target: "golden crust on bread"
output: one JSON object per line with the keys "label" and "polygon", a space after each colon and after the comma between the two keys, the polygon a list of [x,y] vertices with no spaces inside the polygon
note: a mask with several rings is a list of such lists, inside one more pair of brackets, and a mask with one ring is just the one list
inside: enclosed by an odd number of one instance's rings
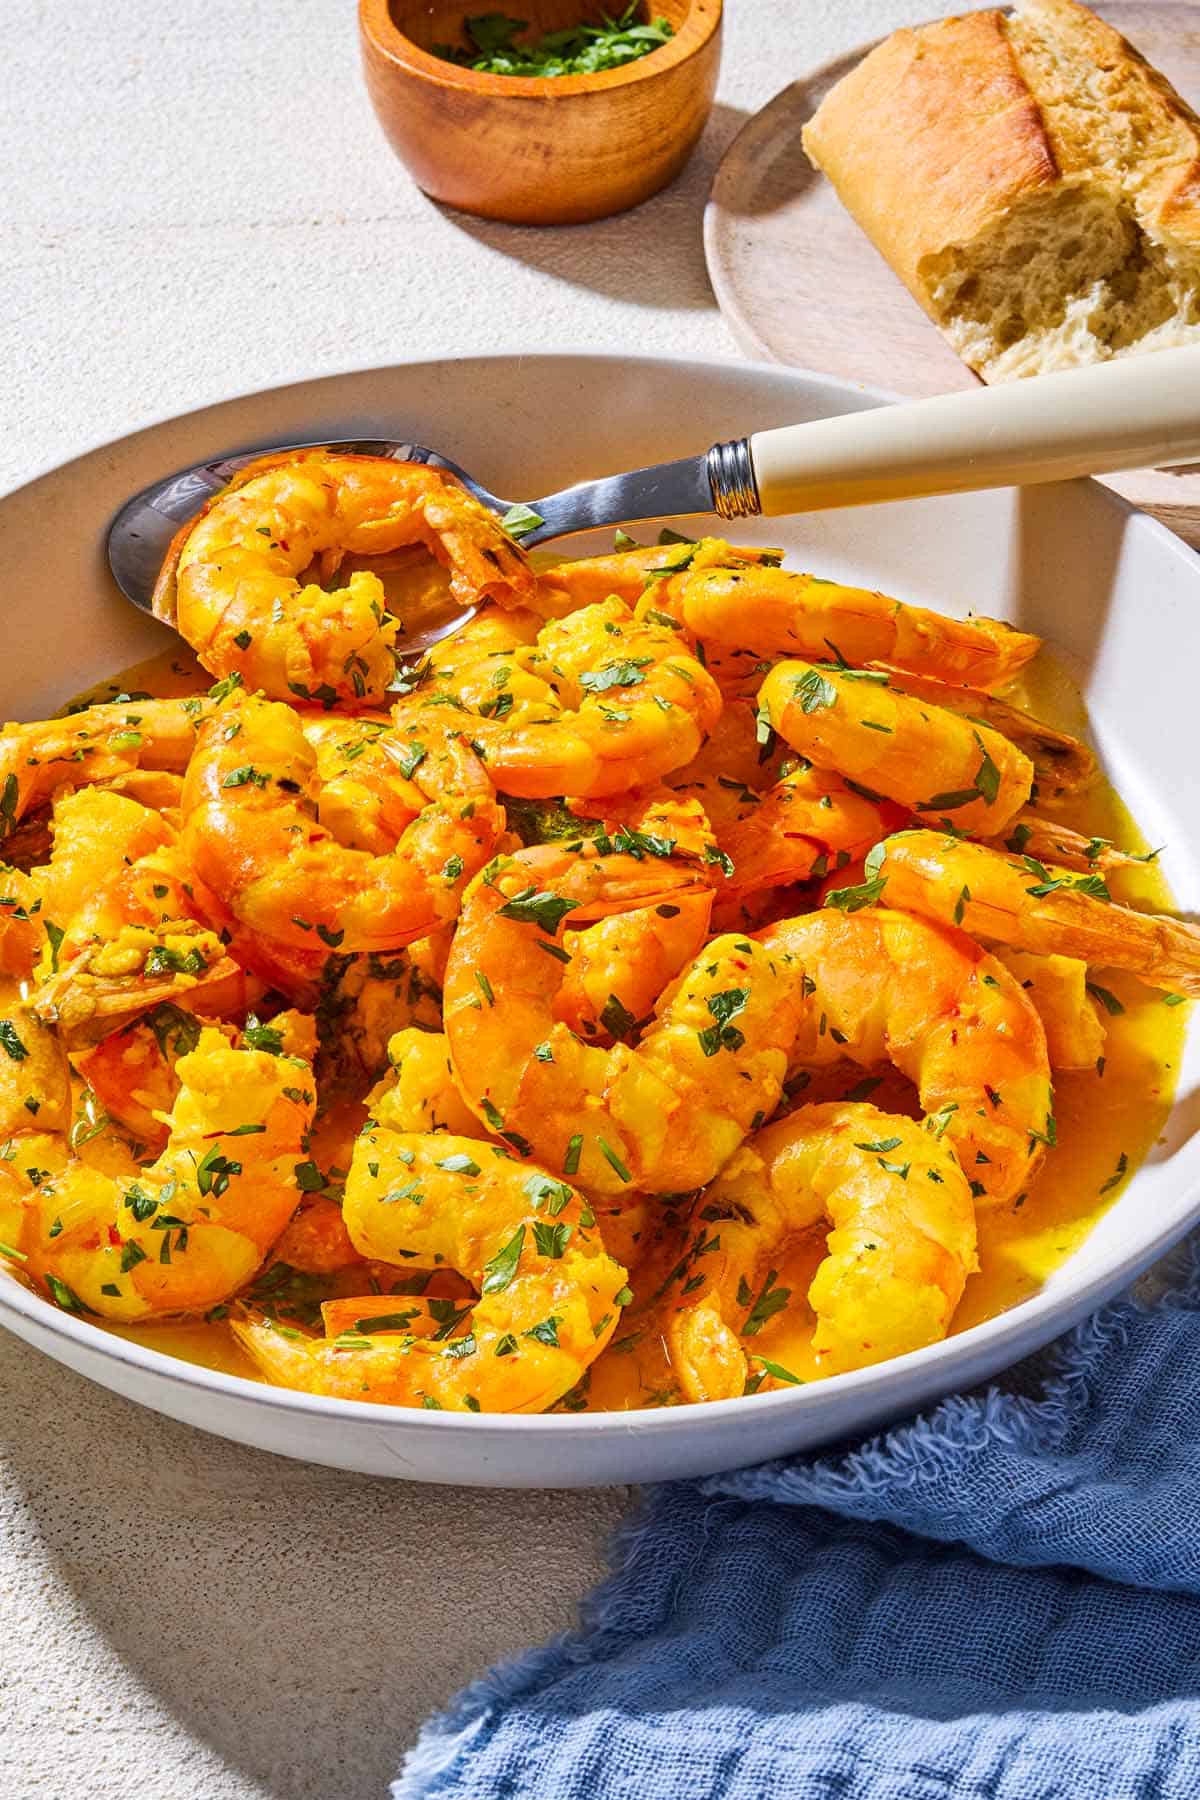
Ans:
{"label": "golden crust on bread", "polygon": [[809,158],[831,178],[848,209],[963,358],[991,380],[1200,338],[1200,117],[1121,35],[1074,0],[1022,0],[1014,12],[979,12],[892,34],[830,92],[803,134]]}
{"label": "golden crust on bread", "polygon": [[[984,228],[995,209],[1054,183],[1059,172],[1034,99],[1020,76],[999,12],[979,12],[918,28],[898,30],[878,46],[830,92],[803,132],[803,143],[811,161],[833,179],[844,204],[920,301],[924,302],[917,272],[925,254],[948,243],[967,242]],[[958,120],[971,120],[969,133],[959,128]]]}

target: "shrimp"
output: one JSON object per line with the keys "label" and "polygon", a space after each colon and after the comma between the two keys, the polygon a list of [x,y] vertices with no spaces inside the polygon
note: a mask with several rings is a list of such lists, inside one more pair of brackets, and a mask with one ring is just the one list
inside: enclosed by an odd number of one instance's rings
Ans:
{"label": "shrimp", "polygon": [[684,864],[542,844],[498,860],[469,888],[447,966],[443,1011],[456,1080],[473,1111],[512,1146],[579,1180],[590,1194],[686,1191],[710,1179],[760,1116],[767,1116],[778,1100],[799,1004],[799,985],[763,947],[735,935],[715,939],[662,993],[637,1047],[621,1041],[609,1049],[583,1043],[555,1014],[569,953],[558,940],[560,925],[678,901],[681,893],[697,892],[705,878]]}
{"label": "shrimp", "polygon": [[65,1134],[71,1122],[71,1098],[69,1069],[65,1053],[55,1033],[24,1003],[7,1004],[0,1022],[0,1088],[0,1142],[29,1131],[53,1134]]}
{"label": "shrimp", "polygon": [[401,777],[390,740],[390,717],[300,714],[300,728],[316,756],[320,822],[343,846],[377,855],[388,855],[406,829],[424,808],[427,799],[416,784]]}
{"label": "shrimp", "polygon": [[181,999],[190,1007],[216,1016],[245,1009],[264,990],[224,946],[218,906],[183,860],[178,845],[168,842],[124,864],[104,880],[106,826],[116,847],[132,851],[164,830],[158,816],[120,796],[96,795],[87,789],[59,806],[60,823],[74,828],[69,838],[56,826],[55,855],[46,873],[45,890],[55,902],[80,893],[91,870],[96,885],[64,927],[46,921],[47,940],[33,1004],[43,1017],[58,1025],[69,1045],[103,1036],[123,1020],[167,1000]]}
{"label": "shrimp", "polygon": [[776,1269],[769,1266],[792,1237],[828,1220],[827,1252],[806,1295],[816,1321],[812,1342],[820,1374],[856,1370],[944,1339],[969,1274],[977,1268],[975,1210],[967,1180],[949,1148],[910,1119],[883,1114],[869,1104],[837,1103],[807,1106],[768,1126],[742,1147],[701,1199],[706,1254],[687,1263],[694,1295],[672,1314],[667,1332],[672,1364],[689,1401],[732,1398],[744,1393],[765,1293],[788,1303],[788,1289],[775,1287]]}
{"label": "shrimp", "polygon": [[85,919],[96,905],[99,894],[109,892],[122,880],[129,866],[173,844],[176,834],[158,812],[125,795],[92,787],[59,790],[53,804],[53,847],[49,863],[35,871],[34,877],[42,899],[44,917],[65,925]]}
{"label": "shrimp", "polygon": [[344,846],[312,816],[320,803],[316,758],[291,707],[235,693],[201,733],[185,783],[183,843],[190,865],[238,921],[271,943],[305,949],[318,937],[326,946],[352,951],[393,949],[422,936],[455,918],[463,887],[491,853],[504,826],[504,815],[472,750],[452,733],[388,740],[401,777],[415,781],[427,802],[390,855],[377,855]]}
{"label": "shrimp", "polygon": [[441,1032],[408,1027],[394,1034],[387,1046],[389,1070],[368,1096],[368,1111],[381,1127],[390,1131],[426,1136],[441,1133],[483,1138],[487,1135],[463,1099],[454,1080],[447,1037]]}
{"label": "shrimp", "polygon": [[875,878],[886,887],[888,903],[934,920],[954,919],[974,936],[1015,949],[1073,957],[1088,965],[1126,970],[1151,986],[1184,996],[1200,997],[1200,927],[1169,916],[1144,913],[1111,901],[1104,878],[1095,872],[1078,874],[1032,858],[1006,854],[988,846],[947,838],[935,831],[905,831],[884,840]]}
{"label": "shrimp", "polygon": [[672,580],[659,603],[700,640],[762,655],[822,656],[832,649],[837,659],[856,666],[881,662],[958,685],[989,689],[1008,681],[1038,652],[1040,639],[983,616],[959,621],[882,595],[813,576],[770,567],[752,569],[704,568],[697,565]]}
{"label": "shrimp", "polygon": [[651,1014],[662,991],[699,952],[706,939],[713,903],[713,890],[681,893],[675,900],[604,917],[580,930],[563,929],[562,948],[570,960],[563,965],[563,979],[555,1003],[555,1016],[583,1039],[609,1038],[623,1041]]}
{"label": "shrimp", "polygon": [[[167,1120],[179,1090],[177,1063],[197,1046],[203,1027],[196,1015],[170,1002],[163,1002],[107,1035],[96,1044],[71,1053],[71,1062],[107,1115],[135,1136],[141,1144],[160,1149],[167,1138]],[[317,1046],[313,1021],[305,1014],[285,1011],[265,1026],[251,1013],[240,1036],[242,1047],[294,1055],[311,1064]],[[235,1027],[221,1026],[222,1034],[231,1044],[239,1039]]]}
{"label": "shrimp", "polygon": [[535,799],[564,795],[602,798],[649,784],[691,760],[719,716],[722,700],[714,683],[671,626],[637,619],[622,601],[611,598],[544,625],[533,645],[490,668],[483,702],[473,678],[444,682],[397,706],[397,721],[419,732],[424,709],[438,704],[460,707],[475,703],[479,715],[470,719],[470,739],[479,749],[500,792]]}
{"label": "shrimp", "polygon": [[314,559],[321,559],[330,578],[345,555],[379,555],[420,544],[450,570],[452,593],[462,604],[491,598],[517,605],[532,597],[536,583],[525,556],[492,515],[451,476],[422,465],[312,450],[258,459],[178,534],[159,577],[153,610],[174,623],[210,672],[222,677],[236,674],[274,699],[298,698],[351,709],[379,704],[394,677],[397,622],[386,611],[383,585],[375,573],[358,569],[334,592],[299,579]]}
{"label": "shrimp", "polygon": [[862,855],[881,837],[907,819],[902,809],[852,789],[834,772],[816,769],[787,748],[748,699],[727,697],[719,720],[699,753],[687,766],[665,778],[673,791],[699,802],[713,829],[717,854],[711,859],[722,872],[718,899],[738,901],[771,888],[820,877]]}
{"label": "shrimp", "polygon": [[[380,1126],[394,1131],[425,1134],[446,1132],[483,1141],[498,1149],[490,1133],[478,1122],[465,1103],[454,1078],[447,1037],[440,1031],[408,1029],[396,1033],[388,1046],[390,1070],[368,1097],[368,1112]],[[617,1203],[598,1196],[591,1201],[606,1248],[626,1267],[637,1259],[647,1220],[647,1203],[641,1196],[622,1195]]]}
{"label": "shrimp", "polygon": [[855,791],[839,775],[806,766],[788,773],[757,799],[747,802],[739,818],[718,834],[718,843],[730,866],[721,890],[723,898],[739,899],[780,885],[820,878],[863,856],[882,835],[900,823],[899,809]]}
{"label": "shrimp", "polygon": [[771,725],[800,754],[918,813],[931,814],[962,830],[1001,836],[1029,800],[1034,774],[1032,762],[998,732],[941,708],[892,691],[885,676],[787,661],[775,665],[760,690],[760,706]]}
{"label": "shrimp", "polygon": [[8,1004],[0,1021],[0,1129],[0,1257],[17,1266],[28,1260],[21,1246],[29,1187],[66,1162],[66,1135],[71,1123],[70,1071],[64,1051],[55,1034],[21,1003]]}
{"label": "shrimp", "polygon": [[42,909],[42,897],[37,883],[23,870],[7,865],[0,865],[0,974],[20,980],[30,977],[42,947],[44,927],[39,915]]}
{"label": "shrimp", "polygon": [[[264,982],[311,1004],[325,956],[268,946],[232,920],[182,856],[174,830],[158,814],[126,796],[107,789],[61,790],[54,799],[54,849],[49,864],[33,873],[40,900],[31,947],[36,949],[46,934],[38,976],[47,985],[37,1000],[74,1031],[96,1019],[108,1029],[119,1013],[151,1005],[174,994],[189,996],[186,1003],[211,1014],[242,1010],[262,994]],[[228,956],[211,940],[171,946],[164,941],[173,935],[193,938],[204,928],[228,943]],[[0,938],[2,947],[16,926],[7,925]],[[129,927],[137,928],[133,938],[121,938]]]}
{"label": "shrimp", "polygon": [[991,846],[1040,861],[1057,863],[1072,870],[1104,874],[1156,861],[1159,852],[1141,853],[1123,852],[1108,840],[1076,831],[1032,810],[1024,810],[1017,818],[1012,831],[1002,842]]}
{"label": "shrimp", "polygon": [[92,705],[61,719],[6,725],[0,732],[0,840],[9,836],[25,814],[49,802],[57,790],[120,778],[137,771],[183,772],[194,748],[197,727],[214,705],[205,697],[179,699],[132,699]]}
{"label": "shrimp", "polygon": [[543,606],[553,607],[560,613],[597,603],[615,596],[632,606],[646,595],[652,600],[659,583],[673,581],[686,571],[712,567],[737,569],[747,565],[777,566],[784,553],[778,549],[735,546],[723,540],[708,537],[694,541],[674,539],[654,546],[634,546],[608,555],[565,561],[543,571],[539,577],[539,599]]}
{"label": "shrimp", "polygon": [[345,1217],[351,1238],[362,1255],[394,1264],[409,1258],[456,1269],[479,1292],[478,1300],[452,1312],[435,1337],[355,1329],[329,1341],[282,1333],[270,1323],[250,1317],[233,1320],[234,1334],[269,1379],[281,1385],[346,1398],[460,1411],[540,1412],[574,1386],[609,1341],[627,1297],[625,1268],[606,1252],[587,1201],[566,1182],[514,1159],[509,1151],[468,1137],[398,1133],[369,1122],[356,1145],[346,1190]]}
{"label": "shrimp", "polygon": [[41,1282],[63,1309],[123,1322],[204,1311],[228,1299],[250,1279],[285,1226],[298,1201],[297,1168],[302,1162],[314,1103],[311,1070],[304,1059],[232,1047],[217,1029],[204,1027],[194,1048],[175,1065],[180,1087],[169,1118],[167,1145],[154,1163],[120,1179],[72,1159],[62,1171],[37,1182],[26,1198],[20,1244],[26,1274]]}
{"label": "shrimp", "polygon": [[179,1084],[174,1072],[176,1062],[198,1044],[201,1027],[195,1016],[166,1001],[89,1046],[72,1054],[71,1061],[109,1117],[133,1134],[139,1142],[158,1150],[167,1141],[165,1119],[173,1106]]}
{"label": "shrimp", "polygon": [[977,1197],[1008,1202],[1028,1185],[1054,1135],[1052,1093],[1044,1030],[1036,1010],[1016,979],[962,931],[884,908],[847,914],[828,909],[767,927],[759,939],[781,964],[786,957],[802,980],[805,1000],[791,1054],[792,1068],[811,1068],[846,1058],[867,1068],[889,1060],[916,1084],[922,1108],[936,1133],[948,1136]]}
{"label": "shrimp", "polygon": [[951,686],[909,672],[889,671],[889,684],[895,691],[935,704],[997,731],[1024,752],[1033,764],[1039,804],[1051,806],[1072,798],[1094,786],[1099,777],[1099,766],[1093,751],[1082,741],[1039,720],[1027,712],[984,691]]}
{"label": "shrimp", "polygon": [[1058,1070],[1092,1070],[1103,1052],[1106,1033],[1097,1005],[1087,991],[1087,965],[1077,959],[1057,955],[1039,956],[1020,951],[1000,949],[995,954],[1026,991],[1043,1023],[1051,1068]]}

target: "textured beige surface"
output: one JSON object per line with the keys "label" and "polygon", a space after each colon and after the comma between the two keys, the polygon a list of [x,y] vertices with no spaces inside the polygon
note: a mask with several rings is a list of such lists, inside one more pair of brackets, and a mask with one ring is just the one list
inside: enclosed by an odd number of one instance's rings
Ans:
{"label": "textured beige surface", "polygon": [[[56,0],[5,0],[0,7],[0,487],[146,421],[279,380],[412,357],[533,345],[735,355],[706,281],[699,224],[712,168],[742,120],[797,72],[932,9],[895,0],[731,0],[720,102],[698,156],[677,185],[636,213],[595,226],[535,233],[440,213],[414,189],[379,137],[359,83],[352,0],[119,0],[66,8]],[[380,1795],[421,1719],[489,1661],[562,1627],[599,1572],[602,1544],[626,1505],[619,1493],[493,1495],[370,1481],[256,1455],[158,1419],[96,1388],[0,1333],[0,1790],[6,1799],[365,1800]]]}

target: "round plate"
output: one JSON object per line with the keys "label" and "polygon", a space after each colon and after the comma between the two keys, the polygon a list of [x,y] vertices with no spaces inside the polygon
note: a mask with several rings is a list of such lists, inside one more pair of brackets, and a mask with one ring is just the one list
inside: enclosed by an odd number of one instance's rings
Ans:
{"label": "round plate", "polygon": [[[867,44],[785,88],[744,126],[717,169],[705,218],[705,247],[710,278],[723,315],[739,345],[748,355],[830,373],[918,398],[971,386],[976,381],[842,205],[829,181],[810,165],[801,143],[801,130],[829,90],[874,46]],[[1146,0],[1123,0],[1095,8],[1168,76],[1186,98],[1200,106],[1200,39],[1194,6]],[[1118,493],[1149,509],[1195,546],[1200,545],[1200,475],[1160,471],[1129,472],[1106,480]]]}
{"label": "round plate", "polygon": [[[102,560],[106,525],[123,499],[165,471],[257,444],[370,435],[410,438],[443,449],[497,492],[538,496],[578,479],[681,456],[750,431],[863,408],[877,399],[845,381],[767,366],[576,355],[529,355],[387,367],[266,391],[163,423],[80,457],[0,501],[0,550],[12,597],[38,596],[6,614],[0,716],[39,717],[88,683],[155,651],[168,635],[116,595]],[[793,1390],[720,1403],[631,1413],[530,1417],[443,1414],[308,1397],[201,1369],[111,1336],[55,1308],[6,1273],[0,1277],[0,1323],[74,1369],[145,1405],[233,1440],[333,1466],[423,1480],[505,1486],[579,1486],[700,1475],[855,1434],[993,1374],[1050,1339],[1132,1280],[1200,1217],[1200,1144],[1192,1141],[1200,1047],[1191,1046],[1181,1071],[1180,1101],[1154,1154],[1074,1256],[1026,1303],[953,1339],[890,1363]],[[1070,483],[1019,494],[1007,490],[768,522],[733,535],[784,545],[791,563],[961,614],[971,607],[1047,634],[1080,675],[1105,760],[1152,842],[1169,844],[1166,867],[1183,907],[1200,904],[1200,784],[1179,778],[1195,762],[1194,671],[1200,662],[1200,560],[1152,520],[1130,512],[1095,483]]]}

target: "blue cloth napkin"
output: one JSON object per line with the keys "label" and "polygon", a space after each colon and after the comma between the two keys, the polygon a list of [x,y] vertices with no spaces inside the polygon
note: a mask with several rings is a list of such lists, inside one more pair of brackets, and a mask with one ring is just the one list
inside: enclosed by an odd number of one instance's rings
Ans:
{"label": "blue cloth napkin", "polygon": [[584,1607],[582,1629],[485,1676],[428,1725],[393,1789],[395,1800],[709,1800],[1195,1800],[1200,1794],[1200,1261],[1193,1246],[1180,1261],[1168,1292],[1151,1306],[1129,1298],[1111,1306],[1056,1346],[1038,1398],[997,1391],[950,1401],[863,1447],[650,1490],[614,1546],[614,1573]]}

